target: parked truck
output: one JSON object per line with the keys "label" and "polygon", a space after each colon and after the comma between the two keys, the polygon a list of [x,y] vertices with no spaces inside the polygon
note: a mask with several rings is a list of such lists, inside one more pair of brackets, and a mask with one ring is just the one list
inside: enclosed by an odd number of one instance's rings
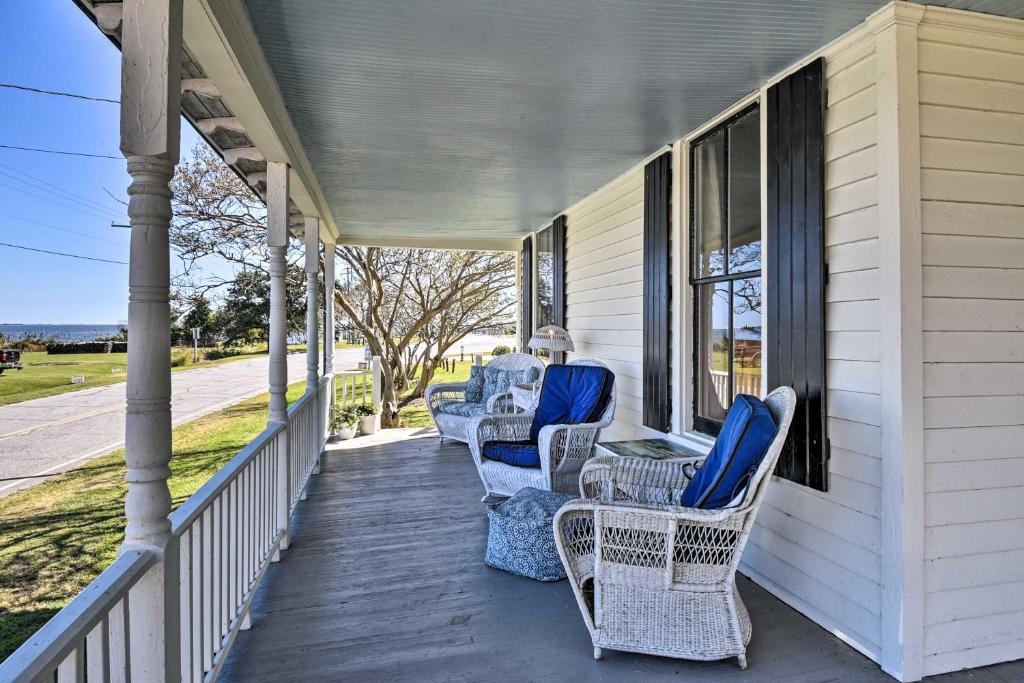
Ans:
{"label": "parked truck", "polygon": [[20,371],[22,369],[21,358],[21,351],[10,349],[0,349],[0,375],[2,375],[5,370],[16,369]]}

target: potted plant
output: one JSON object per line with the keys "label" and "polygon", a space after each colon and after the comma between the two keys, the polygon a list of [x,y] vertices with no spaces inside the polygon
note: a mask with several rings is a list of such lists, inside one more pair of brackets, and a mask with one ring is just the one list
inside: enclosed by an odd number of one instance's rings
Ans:
{"label": "potted plant", "polygon": [[361,434],[366,435],[374,434],[378,428],[378,422],[379,410],[373,403],[367,402],[356,406],[355,411],[359,418],[359,429]]}
{"label": "potted plant", "polygon": [[331,435],[330,440],[334,441],[351,439],[355,436],[356,428],[359,421],[359,417],[354,408],[345,408],[332,410],[331,425]]}

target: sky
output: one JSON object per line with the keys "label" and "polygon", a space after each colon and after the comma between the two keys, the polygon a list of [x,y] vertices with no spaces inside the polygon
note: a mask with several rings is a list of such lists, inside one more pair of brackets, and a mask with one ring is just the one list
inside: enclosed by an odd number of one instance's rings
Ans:
{"label": "sky", "polygon": [[[107,194],[126,202],[129,179],[119,148],[119,105],[24,92],[0,86],[0,144],[113,156],[117,159],[78,157],[0,148],[0,242],[110,260],[128,262],[129,229],[110,227],[111,222],[127,224],[126,207]],[[120,53],[72,2],[65,0],[35,0],[30,3],[0,2],[0,82],[111,99],[119,97]],[[0,323],[57,324],[111,324],[127,319],[128,266],[32,252],[0,245]],[[181,150],[189,150],[201,139],[183,120]]]}

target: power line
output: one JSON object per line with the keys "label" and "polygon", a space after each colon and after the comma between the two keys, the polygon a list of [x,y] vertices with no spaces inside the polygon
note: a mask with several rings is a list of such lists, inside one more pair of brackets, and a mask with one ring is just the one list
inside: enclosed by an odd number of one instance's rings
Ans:
{"label": "power line", "polygon": [[0,87],[41,94],[67,97],[91,101],[108,103],[119,104],[119,100],[95,97],[59,91],[55,91],[14,84],[0,83]]}
{"label": "power line", "polygon": [[93,218],[97,218],[101,220],[109,220],[111,215],[117,215],[112,213],[107,216],[102,215],[99,211],[86,207],[78,207],[58,200],[63,198],[54,199],[20,187],[14,186],[4,182],[0,182],[0,187],[7,188],[50,203],[68,210],[74,211]]}
{"label": "power line", "polygon": [[0,148],[18,150],[72,156],[121,160],[125,157],[117,156],[101,154],[97,154],[45,149],[0,144]]}
{"label": "power line", "polygon": [[4,246],[17,249],[60,256],[92,261],[116,264],[124,265],[128,265],[128,262],[72,254],[35,248],[3,242],[0,242],[0,246]]}
{"label": "power line", "polygon": [[50,224],[4,212],[0,212],[0,216],[6,217],[14,220],[32,224],[47,228],[64,232],[123,247],[127,246],[126,244],[108,239]]}
{"label": "power line", "polygon": [[[124,209],[117,209],[93,200],[83,195],[65,189],[44,179],[25,172],[7,164],[0,162],[0,167],[8,169],[9,172],[0,171],[1,175],[6,175],[17,181],[46,191],[50,188],[59,195],[64,195],[68,200],[85,205],[89,205],[104,211],[121,215]],[[23,177],[19,178],[11,175],[11,172]],[[112,199],[117,200],[104,188],[107,193]],[[46,186],[41,188],[39,184]]]}

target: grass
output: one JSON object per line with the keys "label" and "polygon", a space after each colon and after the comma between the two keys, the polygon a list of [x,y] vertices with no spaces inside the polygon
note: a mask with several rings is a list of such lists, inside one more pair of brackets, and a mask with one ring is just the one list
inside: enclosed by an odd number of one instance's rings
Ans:
{"label": "grass", "polygon": [[[114,559],[124,531],[124,500],[126,492],[123,448],[33,486],[0,499],[0,660],[4,659],[90,583]],[[268,394],[263,394],[176,428],[173,432],[172,474],[169,483],[175,508],[183,502],[266,427]],[[419,427],[432,425],[422,399],[404,401],[400,411],[403,426]],[[112,366],[112,354],[76,355],[71,356],[100,376]],[[439,368],[433,382],[452,382],[468,380],[471,361],[458,362],[453,373]],[[289,386],[289,403],[300,397],[305,389],[304,381]]]}
{"label": "grass", "polygon": [[[125,381],[127,373],[127,353],[65,354],[48,354],[44,352],[23,352],[22,357],[23,370],[7,370],[0,377],[0,405],[6,405],[93,387],[103,386]],[[257,351],[215,360],[202,359],[198,365],[192,364],[192,349],[171,349],[172,358],[186,356],[186,363],[171,369],[175,372],[202,367],[212,367],[265,354],[265,351]],[[70,384],[70,377],[81,374],[86,378],[84,384]]]}
{"label": "grass", "polygon": [[[0,499],[0,661],[8,656],[112,562],[124,531],[125,465],[122,449],[29,488]],[[174,507],[181,504],[231,458],[266,427],[268,395],[264,394],[174,429],[170,484]],[[302,382],[289,386],[288,396],[290,403],[302,395],[306,384]]]}

